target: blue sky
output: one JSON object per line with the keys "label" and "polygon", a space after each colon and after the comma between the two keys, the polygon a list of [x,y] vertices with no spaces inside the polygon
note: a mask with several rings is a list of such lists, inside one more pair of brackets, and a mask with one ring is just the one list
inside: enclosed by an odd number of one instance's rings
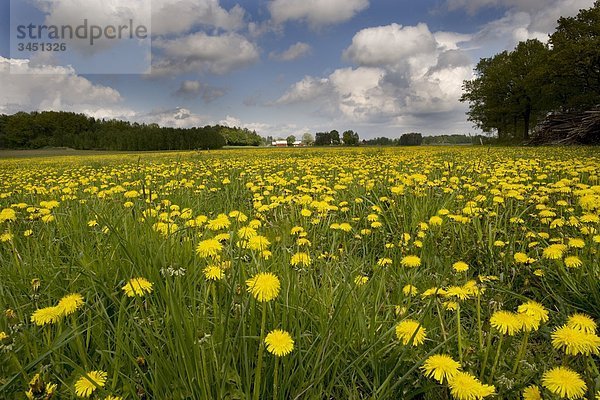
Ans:
{"label": "blue sky", "polygon": [[[30,7],[32,21],[78,25],[83,18],[95,18],[106,23],[116,20],[125,3],[132,15],[139,17],[151,5],[152,68],[145,74],[87,74],[74,56],[56,57],[11,54],[9,43],[10,10],[8,0],[0,4],[0,113],[12,113],[21,110],[65,110],[85,113],[100,118],[115,118],[185,127],[218,123],[254,129],[264,136],[281,136],[335,129],[354,129],[363,138],[380,136],[397,137],[406,132],[417,131],[426,134],[457,133],[477,133],[465,117],[466,105],[459,102],[462,80],[472,78],[472,69],[479,59],[513,47],[518,41],[534,37],[545,41],[560,15],[575,15],[579,9],[592,6],[593,0],[433,0],[425,1],[391,0],[265,0],[241,2],[230,0],[12,0],[13,5]],[[99,57],[93,63],[98,72],[112,71],[125,61]],[[11,74],[17,69],[28,74]]]}

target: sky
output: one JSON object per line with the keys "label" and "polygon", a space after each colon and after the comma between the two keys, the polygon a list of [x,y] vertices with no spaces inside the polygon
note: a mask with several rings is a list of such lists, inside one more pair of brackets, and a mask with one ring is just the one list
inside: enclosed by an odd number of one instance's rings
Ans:
{"label": "sky", "polygon": [[[479,133],[466,118],[467,105],[459,101],[462,81],[473,78],[473,69],[479,59],[513,48],[519,41],[531,38],[547,41],[559,17],[576,15],[579,9],[592,7],[593,0],[250,0],[12,0],[0,2],[0,113],[40,110],[59,110],[81,112],[97,118],[113,118],[178,127],[187,127],[220,124],[256,130],[262,136],[284,137],[310,132],[353,129],[363,138],[396,137],[408,132],[420,132],[426,135],[462,133]],[[138,56],[133,49],[110,53],[110,45],[93,47],[99,58],[86,65],[74,52],[55,57],[46,53],[18,53],[11,50],[11,13],[18,9],[33,21],[76,25],[89,16],[107,23],[130,12],[136,18],[148,17],[151,34],[146,42],[151,57]],[[123,73],[129,66],[139,73]]]}

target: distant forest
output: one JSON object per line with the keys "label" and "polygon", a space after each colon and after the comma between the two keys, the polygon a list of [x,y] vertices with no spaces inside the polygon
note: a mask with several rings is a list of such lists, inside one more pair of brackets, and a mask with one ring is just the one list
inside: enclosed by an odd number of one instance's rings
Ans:
{"label": "distant forest", "polygon": [[255,132],[240,128],[232,128],[220,125],[189,128],[181,128],[161,127],[156,124],[142,124],[116,120],[102,120],[70,112],[45,111],[28,113],[22,112],[11,115],[0,115],[0,148],[17,149],[27,149],[49,147],[65,147],[80,149],[140,151],[145,150],[178,150],[201,149],[217,149],[226,145],[259,146],[264,140]]}

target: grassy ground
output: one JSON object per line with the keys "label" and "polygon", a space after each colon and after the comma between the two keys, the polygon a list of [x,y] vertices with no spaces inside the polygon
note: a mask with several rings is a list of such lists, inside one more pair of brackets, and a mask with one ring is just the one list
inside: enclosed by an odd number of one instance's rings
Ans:
{"label": "grassy ground", "polygon": [[[477,398],[520,399],[526,387],[537,387],[546,398],[556,398],[548,373],[561,365],[575,374],[557,384],[592,399],[599,387],[597,366],[600,343],[593,325],[600,314],[598,252],[600,248],[600,157],[594,149],[433,147],[429,148],[264,149],[197,152],[113,154],[51,152],[0,161],[0,353],[0,398],[24,398],[27,391],[41,399],[54,389],[61,398],[76,398],[88,386],[91,398],[164,399],[424,399]],[[436,353],[451,356],[466,374],[453,367],[438,382],[430,357]],[[277,278],[259,285],[248,280],[264,272]],[[276,329],[289,333],[278,340],[265,342],[266,335]],[[560,339],[568,327],[571,336]]]}

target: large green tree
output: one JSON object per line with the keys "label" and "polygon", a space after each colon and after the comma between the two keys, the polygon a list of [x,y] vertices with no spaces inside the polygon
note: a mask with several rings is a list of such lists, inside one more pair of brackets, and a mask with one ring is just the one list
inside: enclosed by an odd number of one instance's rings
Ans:
{"label": "large green tree", "polygon": [[476,76],[473,80],[465,81],[463,87],[464,93],[460,100],[469,103],[468,119],[486,133],[497,133],[500,141],[507,141],[516,138],[528,139],[531,128],[539,118],[543,116],[549,106],[549,101],[544,95],[549,81],[547,70],[549,50],[546,45],[537,40],[530,40],[520,43],[512,52],[505,51],[490,58],[484,58],[480,60],[475,69]]}
{"label": "large green tree", "polygon": [[597,0],[592,8],[581,10],[575,17],[561,17],[558,21],[558,26],[555,32],[551,35],[550,40],[552,50],[549,62],[549,68],[552,80],[552,90],[551,95],[554,101],[555,108],[564,111],[583,111],[600,104],[600,1]]}

